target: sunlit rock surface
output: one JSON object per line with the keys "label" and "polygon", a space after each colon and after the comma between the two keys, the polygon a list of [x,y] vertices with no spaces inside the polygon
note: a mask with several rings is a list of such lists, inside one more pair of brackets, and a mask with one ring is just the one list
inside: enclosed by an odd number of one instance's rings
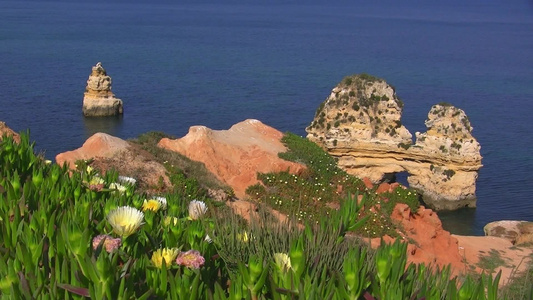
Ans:
{"label": "sunlit rock surface", "polygon": [[431,109],[425,124],[428,130],[423,133],[416,133],[416,142],[412,144],[412,135],[401,123],[403,103],[395,93],[394,88],[381,79],[364,74],[347,77],[333,89],[331,93],[318,109],[312,123],[306,128],[307,138],[325,148],[330,154],[338,159],[338,165],[349,173],[362,178],[367,178],[375,184],[389,179],[399,172],[407,172],[409,185],[422,193],[424,202],[430,207],[437,210],[448,210],[476,206],[476,182],[481,165],[480,145],[472,135],[472,127],[464,111],[445,103],[434,105]]}

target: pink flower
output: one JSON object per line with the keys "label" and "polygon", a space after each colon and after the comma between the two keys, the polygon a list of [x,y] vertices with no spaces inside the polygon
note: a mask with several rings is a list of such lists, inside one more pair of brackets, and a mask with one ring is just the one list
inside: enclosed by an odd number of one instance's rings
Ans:
{"label": "pink flower", "polygon": [[89,185],[89,189],[95,191],[100,191],[104,188],[104,184],[91,184],[93,185]]}
{"label": "pink flower", "polygon": [[177,265],[181,265],[194,269],[198,269],[205,263],[205,259],[201,255],[199,251],[195,250],[190,250],[185,252],[181,252],[178,256],[176,260]]}
{"label": "pink flower", "polygon": [[99,235],[95,237],[94,236],[92,243],[93,249],[96,250],[102,241],[103,239],[103,245],[108,253],[110,253],[115,250],[119,248],[121,244],[121,239],[119,238],[113,238],[109,235]]}

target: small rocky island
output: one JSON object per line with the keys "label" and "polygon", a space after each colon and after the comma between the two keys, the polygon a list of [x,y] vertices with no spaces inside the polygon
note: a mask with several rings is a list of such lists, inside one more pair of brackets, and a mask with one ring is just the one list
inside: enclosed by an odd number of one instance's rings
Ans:
{"label": "small rocky island", "polygon": [[83,108],[82,108],[84,116],[89,117],[115,116],[123,113],[123,102],[114,95],[111,91],[111,87],[112,81],[110,76],[108,76],[105,70],[102,66],[101,62],[99,62],[94,66],[92,67],[92,71],[87,81],[87,85],[83,101]]}
{"label": "small rocky island", "polygon": [[339,166],[357,177],[370,179],[375,184],[394,177],[396,173],[407,172],[409,186],[419,190],[426,205],[437,210],[452,210],[464,207],[476,207],[476,182],[481,165],[480,145],[471,133],[473,129],[464,111],[446,103],[437,104],[431,108],[425,123],[428,130],[423,133],[415,133],[416,141],[412,144],[412,135],[401,123],[403,104],[396,94],[394,88],[381,79],[365,74],[346,77],[333,90],[317,110],[314,119],[307,128],[307,138],[325,148],[330,154],[338,159]]}

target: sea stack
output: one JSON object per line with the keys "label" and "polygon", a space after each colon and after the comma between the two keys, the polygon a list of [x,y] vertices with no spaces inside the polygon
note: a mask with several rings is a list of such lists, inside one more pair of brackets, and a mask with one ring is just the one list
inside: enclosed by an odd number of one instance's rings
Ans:
{"label": "sea stack", "polygon": [[110,76],[108,76],[105,70],[102,66],[101,62],[99,62],[94,66],[92,67],[92,71],[87,81],[87,85],[83,101],[83,116],[90,117],[115,116],[123,113],[123,102],[114,95],[111,91],[111,87],[112,81]]}
{"label": "sea stack", "polygon": [[331,93],[318,109],[313,121],[306,129],[308,139],[318,144],[338,160],[339,166],[351,174],[363,178],[368,178],[374,184],[394,179],[397,172],[407,172],[409,186],[416,189],[422,194],[424,203],[435,210],[453,210],[463,207],[476,207],[475,193],[478,170],[482,167],[479,142],[471,135],[472,127],[464,111],[444,102],[432,107],[425,123],[428,132],[415,134],[416,142],[412,143],[412,135],[401,123],[403,103],[396,94],[394,88],[381,79],[365,74],[360,74],[347,77],[333,89]]}

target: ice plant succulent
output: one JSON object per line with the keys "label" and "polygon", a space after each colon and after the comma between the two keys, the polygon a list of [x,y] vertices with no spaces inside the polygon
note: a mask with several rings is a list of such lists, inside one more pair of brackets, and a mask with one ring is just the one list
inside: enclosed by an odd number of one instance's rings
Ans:
{"label": "ice plant succulent", "polygon": [[203,201],[193,200],[189,203],[188,209],[189,213],[189,218],[193,220],[196,220],[203,216],[207,211],[207,209],[208,209],[206,205]]}
{"label": "ice plant succulent", "polygon": [[161,210],[162,208],[163,210],[167,208],[167,199],[165,197],[157,196],[152,199],[154,199],[159,202],[160,202],[161,206]]}
{"label": "ice plant succulent", "polygon": [[247,243],[249,239],[248,236],[248,232],[247,234],[245,230],[243,233],[237,233],[237,239],[242,242]]}
{"label": "ice plant succulent", "polygon": [[122,176],[118,176],[117,180],[121,183],[133,186],[136,184],[136,179],[132,178],[133,177]]}
{"label": "ice plant succulent", "polygon": [[125,192],[127,188],[123,185],[118,183],[111,183],[109,186],[110,189],[119,191],[121,193]]}
{"label": "ice plant succulent", "polygon": [[154,265],[158,268],[162,268],[163,260],[164,260],[166,265],[169,266],[176,257],[178,254],[178,249],[176,248],[163,248],[156,250],[152,255],[151,260]]}
{"label": "ice plant succulent", "polygon": [[275,253],[273,256],[275,263],[278,268],[284,272],[285,272],[292,268],[290,258],[286,253]]}
{"label": "ice plant succulent", "polygon": [[102,178],[98,176],[94,176],[90,179],[89,184],[90,185],[95,185],[104,184],[105,182],[106,181]]}
{"label": "ice plant succulent", "polygon": [[126,237],[134,233],[142,224],[144,214],[140,211],[135,208],[127,206],[123,206],[115,209],[109,212],[107,219],[113,228],[113,231],[118,235],[122,237]]}
{"label": "ice plant succulent", "polygon": [[177,265],[182,265],[192,269],[199,269],[205,262],[205,260],[203,256],[201,256],[200,252],[196,250],[188,250],[190,251],[182,252],[177,256],[176,261]]}
{"label": "ice plant succulent", "polygon": [[170,226],[171,224],[175,226],[178,224],[179,220],[177,217],[166,216],[163,220],[164,227],[165,226]]}
{"label": "ice plant succulent", "polygon": [[151,200],[144,200],[142,207],[142,210],[145,211],[150,210],[156,212],[162,207],[161,202],[158,201],[154,199],[149,199]]}
{"label": "ice plant succulent", "polygon": [[164,210],[167,208],[167,201],[165,197],[153,197],[153,198],[146,200],[144,200],[143,207],[143,211],[149,210],[158,211],[159,209]]}
{"label": "ice plant succulent", "polygon": [[96,250],[103,240],[103,246],[108,253],[110,253],[119,248],[121,244],[121,239],[119,238],[113,238],[109,235],[99,235],[95,237],[94,237],[92,241],[92,245],[94,250]]}

